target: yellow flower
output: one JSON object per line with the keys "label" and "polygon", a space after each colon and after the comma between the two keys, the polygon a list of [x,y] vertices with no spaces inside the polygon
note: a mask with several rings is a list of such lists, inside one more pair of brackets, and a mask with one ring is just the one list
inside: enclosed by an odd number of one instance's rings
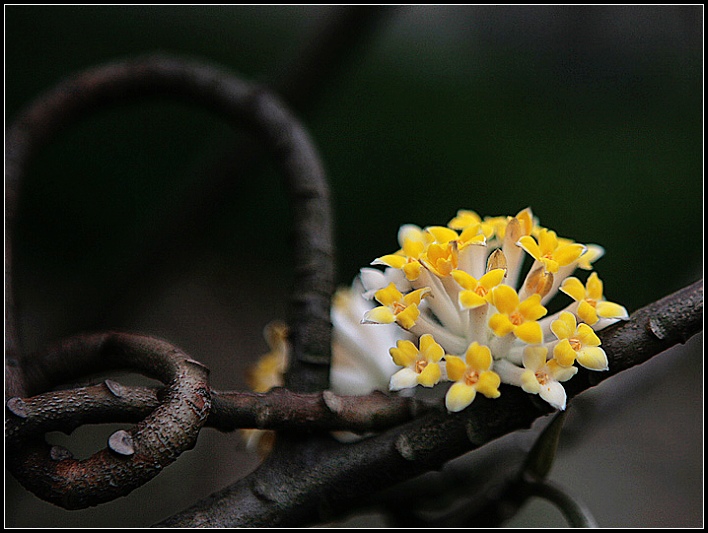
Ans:
{"label": "yellow flower", "polygon": [[567,367],[561,366],[555,359],[547,360],[548,350],[545,346],[528,346],[524,349],[522,362],[523,368],[518,367],[507,360],[498,361],[495,365],[495,369],[500,375],[502,382],[519,386],[526,392],[532,394],[537,394],[544,400],[557,409],[564,410],[566,406],[566,393],[561,383],[567,381],[577,373],[577,368],[573,366]]}
{"label": "yellow flower", "polygon": [[[286,324],[279,321],[273,321],[264,328],[264,336],[270,348],[269,352],[261,356],[254,366],[246,371],[246,381],[249,387],[255,392],[266,392],[275,387],[284,386],[284,374],[288,366],[290,349],[288,339],[288,328]],[[240,429],[239,433],[244,440],[248,450],[256,452],[262,457],[267,456],[273,448],[275,441],[275,432],[270,430],[250,429]]]}
{"label": "yellow flower", "polygon": [[405,329],[410,329],[415,323],[420,314],[418,307],[423,297],[429,292],[429,288],[423,288],[410,292],[404,296],[396,287],[394,283],[390,283],[387,287],[376,291],[375,296],[376,300],[383,305],[370,310],[364,316],[362,323],[389,324],[396,322]]}
{"label": "yellow flower", "polygon": [[439,364],[445,354],[443,349],[430,334],[425,334],[420,337],[419,344],[420,350],[409,340],[399,340],[396,347],[391,348],[389,352],[395,364],[404,367],[391,377],[389,388],[393,391],[414,387],[419,384],[425,387],[431,387],[440,381],[442,372]]}
{"label": "yellow flower", "polygon": [[433,235],[417,226],[412,224],[405,224],[399,229],[398,238],[401,249],[393,254],[389,254],[378,258],[371,263],[375,265],[379,264],[402,270],[409,281],[413,281],[418,278],[422,266],[419,259],[425,252],[427,248],[434,240]]}
{"label": "yellow flower", "polygon": [[504,277],[505,273],[505,269],[495,269],[488,272],[478,280],[462,270],[455,270],[451,273],[456,282],[464,289],[458,294],[458,302],[461,309],[473,309],[487,304],[491,298],[491,289],[500,284]]}
{"label": "yellow flower", "polygon": [[351,395],[361,395],[368,394],[374,390],[388,390],[390,377],[397,369],[389,355],[389,348],[398,341],[412,336],[400,327],[374,327],[360,323],[362,316],[374,306],[374,302],[363,296],[366,292],[362,276],[355,279],[351,287],[341,287],[334,293],[330,315],[332,324],[332,359],[330,369],[330,390],[336,394]]}
{"label": "yellow flower", "polygon": [[583,323],[577,325],[575,316],[568,312],[562,312],[558,319],[551,323],[551,330],[559,340],[553,350],[553,357],[561,366],[570,367],[576,360],[582,366],[591,370],[608,370],[608,359],[603,349],[599,347],[601,342],[591,327]]}
{"label": "yellow flower", "polygon": [[[468,244],[484,244],[485,240],[495,237],[494,236],[498,220],[491,222],[488,216],[484,221],[475,211],[463,210],[459,210],[456,216],[448,222],[447,226],[452,229],[461,231],[459,239],[461,249]],[[499,219],[504,217],[495,217]]]}
{"label": "yellow flower", "polygon": [[260,357],[256,364],[246,372],[246,382],[254,392],[266,392],[272,388],[283,385],[285,372],[288,364],[289,355],[288,330],[287,325],[277,320],[268,324],[264,329],[264,336],[270,348],[269,352]]}
{"label": "yellow flower", "polygon": [[496,336],[503,337],[512,332],[520,340],[529,344],[539,344],[543,342],[543,332],[540,324],[536,321],[547,313],[547,309],[540,304],[541,296],[537,294],[533,294],[521,302],[515,290],[507,285],[499,285],[492,290],[491,302],[499,313],[492,314],[488,324]]}
{"label": "yellow flower", "polygon": [[592,326],[596,325],[601,318],[606,319],[627,319],[629,315],[626,309],[621,305],[603,300],[603,284],[596,272],[593,272],[588,278],[585,287],[580,280],[574,277],[566,278],[560,288],[560,290],[575,300],[578,304],[576,312],[579,318],[584,322]]}
{"label": "yellow flower", "polygon": [[605,252],[604,248],[598,245],[594,244],[588,244],[586,252],[582,254],[578,260],[577,264],[578,268],[585,270],[592,270],[592,263],[596,261],[602,257]]}
{"label": "yellow flower", "polygon": [[[541,397],[559,410],[565,408],[566,396],[562,383],[579,371],[575,362],[591,370],[607,370],[608,360],[595,332],[613,321],[629,316],[623,306],[603,300],[602,284],[595,273],[589,275],[586,286],[575,278],[569,278],[576,268],[591,270],[592,264],[605,253],[601,246],[579,244],[539,225],[529,207],[512,216],[480,217],[475,211],[461,210],[444,226],[401,226],[398,235],[399,251],[380,257],[373,264],[386,266],[384,270],[362,269],[361,280],[366,309],[360,309],[361,323],[395,324],[401,327],[373,328],[372,335],[377,336],[379,331],[396,332],[397,336],[386,341],[392,358],[385,357],[388,367],[404,367],[386,374],[386,367],[375,360],[380,351],[365,348],[371,340],[344,321],[348,335],[334,336],[372,355],[365,368],[376,371],[376,379],[384,377],[392,391],[420,385],[429,387],[446,377],[453,381],[444,400],[450,411],[462,410],[471,403],[478,391],[491,398],[498,396],[499,382],[512,384]],[[548,316],[547,307],[560,289],[575,300],[566,307]],[[352,363],[342,375],[358,384],[359,369]],[[528,253],[534,261],[525,261]]]}
{"label": "yellow flower", "polygon": [[541,262],[547,271],[554,274],[557,273],[560,267],[570,265],[577,261],[586,250],[585,246],[581,244],[569,242],[560,242],[555,232],[544,228],[538,232],[538,243],[534,237],[528,235],[524,235],[519,239],[518,244],[537,261]]}
{"label": "yellow flower", "polygon": [[482,222],[482,218],[475,212],[470,210],[458,210],[456,216],[448,222],[448,227],[457,230],[463,230],[468,227],[478,225]]}
{"label": "yellow flower", "polygon": [[447,391],[445,399],[446,408],[451,412],[459,412],[471,404],[478,392],[489,398],[496,398],[500,396],[499,387],[501,382],[499,376],[492,370],[493,360],[489,347],[473,342],[467,349],[464,360],[460,357],[447,355],[445,359],[448,379],[455,382]]}

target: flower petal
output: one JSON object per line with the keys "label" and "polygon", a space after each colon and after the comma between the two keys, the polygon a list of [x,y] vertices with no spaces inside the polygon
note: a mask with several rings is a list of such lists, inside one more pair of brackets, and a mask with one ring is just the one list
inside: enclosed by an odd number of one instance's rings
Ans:
{"label": "flower petal", "polygon": [[382,264],[394,268],[399,269],[404,267],[408,261],[408,260],[404,255],[390,254],[378,258],[371,264],[378,265]]}
{"label": "flower petal", "polygon": [[490,348],[479,344],[475,340],[468,348],[466,352],[466,361],[469,366],[477,372],[489,370],[493,364],[493,360]]}
{"label": "flower petal", "polygon": [[546,363],[548,352],[548,348],[541,346],[528,346],[524,348],[523,357],[523,364],[525,368],[534,372],[541,369]]}
{"label": "flower petal", "polygon": [[418,289],[411,292],[402,297],[403,301],[406,305],[412,305],[410,304],[420,305],[421,300],[432,290],[428,287],[424,287],[419,289]]}
{"label": "flower petal", "polygon": [[386,275],[381,270],[372,268],[362,268],[360,271],[359,276],[365,292],[374,290],[375,291],[387,285]]}
{"label": "flower petal", "polygon": [[410,340],[399,340],[396,347],[389,348],[389,352],[395,364],[404,367],[411,367],[418,359],[419,352],[415,345]]}
{"label": "flower petal", "polygon": [[553,256],[560,266],[566,266],[578,260],[579,257],[586,251],[586,247],[583,245],[578,243],[574,243],[559,248],[554,252]]}
{"label": "flower petal", "polygon": [[564,339],[571,338],[575,333],[577,324],[574,314],[567,312],[562,312],[557,320],[553,321],[551,325],[551,330],[558,339]]}
{"label": "flower petal", "polygon": [[482,276],[478,283],[488,291],[494,287],[499,285],[502,281],[506,273],[506,268],[495,268],[490,270]]}
{"label": "flower petal", "polygon": [[445,244],[458,238],[458,234],[455,230],[442,226],[433,226],[425,228],[434,237],[436,242],[440,244]]}
{"label": "flower petal", "polygon": [[422,372],[418,376],[418,383],[425,387],[431,387],[439,382],[442,374],[440,367],[437,363],[431,363],[426,365]]}
{"label": "flower petal", "polygon": [[478,287],[479,281],[466,272],[462,270],[455,269],[451,273],[454,280],[463,288],[472,291]]}
{"label": "flower petal", "polygon": [[522,373],[521,378],[521,387],[525,392],[533,394],[538,394],[540,390],[540,384],[534,372],[530,370],[527,370]]}
{"label": "flower petal", "polygon": [[472,290],[464,290],[459,292],[458,299],[458,303],[461,309],[474,309],[482,306],[488,304],[487,300]]}
{"label": "flower petal", "polygon": [[481,218],[476,212],[468,210],[458,210],[457,215],[453,219],[449,221],[447,225],[451,228],[460,230],[465,228],[471,225],[475,225],[481,223]]}
{"label": "flower petal", "polygon": [[554,231],[544,228],[539,231],[538,238],[538,245],[540,249],[542,255],[550,255],[554,253],[558,247],[558,240],[557,235]]}
{"label": "flower petal", "polygon": [[599,319],[598,314],[596,308],[591,305],[588,301],[583,299],[580,302],[576,311],[579,318],[581,320],[587,324],[592,325],[596,324]]}
{"label": "flower petal", "polygon": [[595,271],[589,275],[586,285],[587,287],[587,293],[588,297],[597,300],[601,300],[603,296],[603,283]]}
{"label": "flower petal", "polygon": [[414,239],[410,238],[404,238],[402,245],[402,251],[407,257],[412,258],[418,258],[423,252],[425,248],[425,243],[421,240]]}
{"label": "flower petal", "polygon": [[436,342],[431,334],[423,334],[419,339],[420,352],[424,359],[429,362],[437,363],[442,359],[445,353],[442,347]]}
{"label": "flower petal", "polygon": [[583,347],[590,346],[598,346],[602,343],[599,338],[592,328],[587,324],[581,323],[577,329],[577,338],[581,343]]}
{"label": "flower petal", "polygon": [[404,310],[395,315],[396,322],[405,329],[409,329],[413,327],[416,321],[420,314],[418,307],[414,304],[412,304],[407,306]]}
{"label": "flower petal", "polygon": [[580,365],[591,370],[603,371],[609,369],[607,356],[603,349],[599,347],[587,347],[580,350],[577,354],[577,360]]}
{"label": "flower petal", "polygon": [[469,226],[462,231],[458,239],[458,245],[461,249],[469,245],[482,245],[486,244],[486,240],[485,235],[481,233],[481,225],[473,226]]}
{"label": "flower petal", "polygon": [[491,295],[491,299],[492,303],[500,313],[509,314],[515,310],[519,304],[519,299],[518,295],[514,289],[507,285],[499,285],[492,290]]}
{"label": "flower petal", "polygon": [[539,344],[543,342],[543,331],[541,326],[538,322],[532,321],[525,322],[514,329],[514,335],[520,340],[529,344]]}
{"label": "flower petal", "polygon": [[390,379],[389,388],[391,391],[395,391],[415,387],[418,383],[418,375],[412,368],[403,368],[394,374]]}
{"label": "flower petal", "polygon": [[602,257],[605,252],[604,248],[598,245],[594,244],[588,244],[586,252],[579,258],[578,263],[578,267],[585,270],[592,270],[592,263],[596,261]]}
{"label": "flower petal", "polygon": [[379,290],[375,292],[375,297],[377,301],[386,306],[391,306],[396,302],[400,301],[403,297],[402,293],[397,289],[394,283],[389,283],[388,286]]}
{"label": "flower petal", "polygon": [[362,320],[362,324],[389,324],[396,321],[396,317],[389,307],[385,306],[380,306],[367,311]]}
{"label": "flower petal", "polygon": [[466,369],[466,364],[464,360],[460,357],[456,356],[446,355],[445,357],[446,367],[446,371],[448,379],[452,381],[458,381],[463,375]]}
{"label": "flower petal", "polygon": [[542,255],[541,250],[535,239],[529,235],[526,235],[521,237],[517,243],[520,246],[536,260],[540,260]]}
{"label": "flower petal", "polygon": [[419,226],[412,224],[405,224],[400,226],[397,237],[399,243],[401,247],[405,247],[405,242],[408,240],[415,242],[425,243],[427,235]]}
{"label": "flower petal", "polygon": [[539,396],[555,408],[560,410],[564,410],[566,406],[566,400],[567,396],[563,387],[558,381],[548,381],[546,384],[541,386],[539,392]]}
{"label": "flower petal", "polygon": [[560,382],[564,382],[570,379],[578,372],[578,368],[574,366],[569,366],[565,367],[561,365],[554,359],[547,363],[547,369],[553,379]]}
{"label": "flower petal", "polygon": [[605,318],[613,318],[628,319],[629,315],[625,307],[615,303],[606,301],[599,301],[596,307],[597,313],[600,317]]}
{"label": "flower petal", "polygon": [[500,377],[494,371],[484,371],[479,375],[479,380],[476,385],[476,390],[488,398],[494,399],[499,397],[500,393],[498,389],[501,383]]}
{"label": "flower petal", "polygon": [[546,308],[540,304],[541,298],[541,294],[533,294],[518,305],[518,310],[526,320],[537,320],[545,315],[547,312]]}
{"label": "flower petal", "polygon": [[570,277],[565,279],[561,285],[560,290],[578,302],[586,298],[586,291],[584,286],[578,278]]}
{"label": "flower petal", "polygon": [[516,327],[509,319],[505,314],[497,313],[489,318],[488,326],[498,337],[502,337],[512,332]]}
{"label": "flower petal", "polygon": [[578,353],[572,348],[568,339],[563,339],[554,347],[553,354],[554,360],[558,361],[558,364],[564,367],[569,367],[574,363]]}
{"label": "flower petal", "polygon": [[445,404],[448,411],[453,412],[457,412],[461,411],[471,404],[476,395],[476,391],[474,387],[459,382],[452,384],[445,397]]}
{"label": "flower petal", "polygon": [[402,269],[405,275],[407,280],[412,281],[416,281],[420,275],[421,270],[423,265],[418,261],[412,261],[405,264]]}

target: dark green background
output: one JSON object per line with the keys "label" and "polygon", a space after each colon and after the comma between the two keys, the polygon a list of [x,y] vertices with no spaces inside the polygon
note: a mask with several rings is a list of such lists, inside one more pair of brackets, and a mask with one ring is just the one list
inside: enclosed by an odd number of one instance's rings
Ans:
{"label": "dark green background", "polygon": [[[701,277],[703,249],[702,7],[405,7],[385,9],[373,31],[295,108],[319,148],[331,182],[335,208],[338,280],[347,284],[362,265],[397,248],[396,231],[401,223],[444,224],[462,207],[484,215],[513,214],[530,205],[542,224],[578,241],[602,244],[608,253],[595,265],[605,283],[606,296],[633,310]],[[24,182],[14,261],[25,343],[31,348],[90,327],[136,329],[166,337],[217,368],[217,387],[242,387],[241,367],[266,348],[259,332],[270,319],[283,317],[290,275],[287,205],[274,168],[267,160],[234,170],[234,185],[213,208],[208,205],[196,239],[188,232],[193,222],[181,216],[194,191],[217,178],[244,135],[204,111],[158,101],[98,113],[58,136],[34,161]],[[280,79],[335,7],[115,7],[5,6],[6,124],[38,95],[71,73],[108,61],[156,51],[184,54],[220,65],[256,82]],[[171,218],[177,219],[178,244],[145,271],[135,268]],[[14,511],[13,499],[6,508],[9,525],[48,523],[51,515]],[[175,503],[174,509],[131,513],[117,522],[147,524],[187,504]],[[93,510],[74,514],[58,512],[67,525],[104,520]],[[658,519],[639,518],[628,525],[665,525]],[[117,302],[109,299],[112,289],[132,286]],[[187,503],[214,490],[207,482]],[[234,369],[218,367],[229,356]]]}

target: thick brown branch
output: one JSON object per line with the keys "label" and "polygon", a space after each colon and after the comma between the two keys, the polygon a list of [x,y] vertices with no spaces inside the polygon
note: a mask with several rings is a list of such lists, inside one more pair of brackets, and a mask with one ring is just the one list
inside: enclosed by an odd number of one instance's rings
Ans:
{"label": "thick brown branch", "polygon": [[[158,525],[177,527],[297,526],[323,520],[351,508],[372,493],[441,466],[448,461],[508,433],[530,426],[534,420],[550,411],[549,406],[516,388],[502,386],[502,395],[498,400],[476,399],[471,407],[458,414],[432,413],[371,438],[349,445],[338,445],[325,437],[304,439],[295,435],[281,435],[277,453],[250,475]],[[701,281],[635,312],[628,322],[603,334],[611,368],[618,372],[645,361],[675,344],[683,341],[702,329],[703,290]],[[587,377],[576,376],[578,385],[570,392],[573,396],[592,386]],[[657,334],[657,328],[649,325],[652,319],[661,321],[661,340]]]}
{"label": "thick brown branch", "polygon": [[[77,509],[99,504],[126,494],[151,479],[172,462],[184,451],[193,447],[199,432],[207,417],[211,402],[207,380],[208,370],[172,345],[154,338],[116,333],[75,337],[46,352],[38,362],[47,372],[30,375],[36,383],[44,383],[46,376],[60,376],[65,379],[71,379],[90,369],[103,370],[114,368],[132,369],[159,380],[168,385],[161,395],[161,401],[154,411],[129,431],[117,431],[109,440],[109,447],[84,460],[74,460],[65,450],[49,446],[41,439],[24,440],[11,430],[7,442],[7,466],[23,485],[43,499],[70,509]],[[7,404],[8,415],[32,425],[36,419],[39,424],[54,417],[54,402],[34,402],[13,398]],[[120,386],[109,382],[103,394],[122,395]],[[94,396],[84,392],[84,400],[91,402]]]}

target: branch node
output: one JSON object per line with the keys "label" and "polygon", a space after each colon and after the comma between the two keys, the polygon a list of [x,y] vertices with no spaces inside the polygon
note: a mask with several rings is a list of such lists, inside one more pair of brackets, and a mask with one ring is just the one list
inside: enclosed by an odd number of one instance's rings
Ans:
{"label": "branch node", "polygon": [[254,495],[260,499],[269,502],[274,502],[277,500],[272,496],[268,483],[263,481],[258,478],[254,478],[251,484],[251,488]]}
{"label": "branch node", "polygon": [[50,448],[50,459],[54,461],[61,461],[67,459],[71,459],[74,457],[72,452],[66,448],[59,445],[55,445]]}
{"label": "branch node", "polygon": [[396,440],[394,445],[399,454],[405,459],[409,461],[416,461],[416,456],[415,451],[410,441],[407,436],[404,434],[399,436]]}
{"label": "branch node", "polygon": [[659,320],[653,317],[648,320],[647,326],[647,330],[652,334],[659,340],[663,340],[667,337],[667,333]]}
{"label": "branch node", "polygon": [[271,411],[268,407],[264,405],[264,406],[257,408],[255,415],[255,420],[257,428],[261,429],[266,427],[271,417]]}
{"label": "branch node", "polygon": [[9,399],[6,403],[6,407],[11,413],[17,417],[24,419],[28,418],[29,414],[27,410],[27,405],[20,397],[14,397]]}
{"label": "branch node", "polygon": [[204,370],[208,373],[210,373],[210,369],[207,366],[200,362],[196,360],[189,358],[185,360],[185,363],[187,363],[198,367]]}
{"label": "branch node", "polygon": [[341,399],[331,391],[326,390],[322,392],[322,398],[326,406],[332,413],[337,414],[341,413],[343,407]]}
{"label": "branch node", "polygon": [[120,455],[127,456],[132,456],[135,452],[133,438],[126,430],[118,430],[111,435],[108,440],[108,447],[112,450]]}
{"label": "branch node", "polygon": [[105,379],[104,383],[108,390],[116,397],[121,398],[125,396],[126,390],[125,386],[115,381],[109,379]]}
{"label": "branch node", "polygon": [[482,446],[486,441],[482,431],[481,433],[476,426],[477,425],[474,420],[469,420],[465,425],[465,432],[468,439],[471,444],[476,447]]}

